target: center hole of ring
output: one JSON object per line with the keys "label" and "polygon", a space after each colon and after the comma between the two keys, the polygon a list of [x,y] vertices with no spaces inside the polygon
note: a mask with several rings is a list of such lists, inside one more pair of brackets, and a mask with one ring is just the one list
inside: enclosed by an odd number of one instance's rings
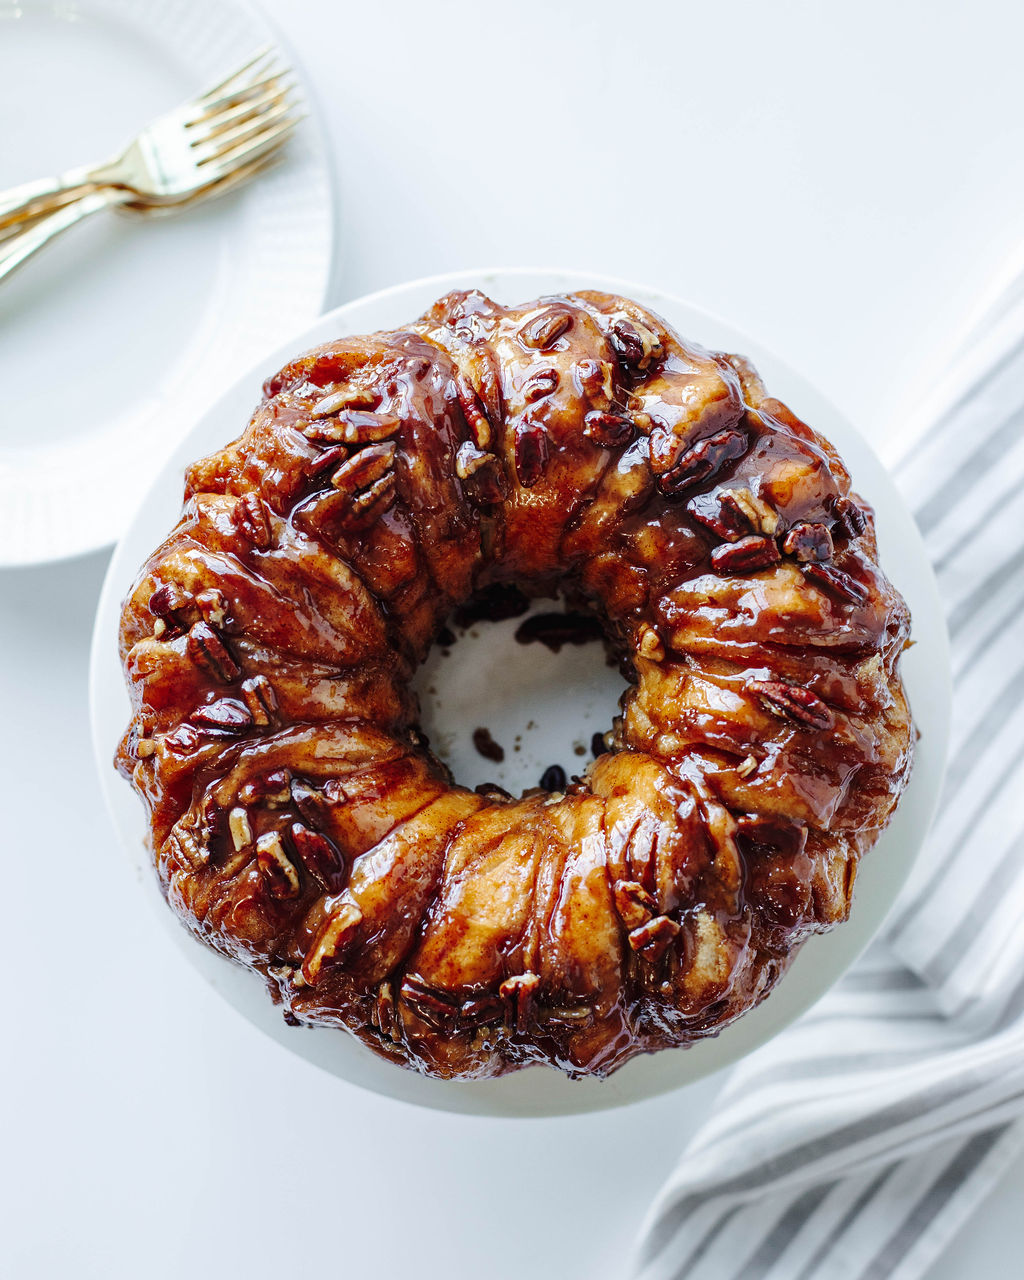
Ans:
{"label": "center hole of ring", "polygon": [[627,683],[611,663],[594,619],[583,622],[560,601],[537,599],[518,615],[492,620],[470,606],[453,616],[411,683],[421,703],[420,726],[429,739],[431,751],[451,769],[457,784],[470,788],[494,782],[516,796],[539,785],[551,766],[561,767],[567,780],[585,772],[599,744],[593,740],[610,731]]}

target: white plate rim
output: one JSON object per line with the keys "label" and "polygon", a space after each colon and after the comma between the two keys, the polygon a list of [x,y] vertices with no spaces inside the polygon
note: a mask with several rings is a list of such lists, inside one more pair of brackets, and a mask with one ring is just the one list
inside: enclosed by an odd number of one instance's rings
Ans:
{"label": "white plate rim", "polygon": [[[57,18],[73,20],[83,13],[138,29],[194,74],[196,92],[260,46],[273,44],[289,61],[306,116],[283,162],[234,196],[236,225],[244,228],[264,269],[265,295],[243,312],[206,309],[198,329],[219,341],[212,351],[190,338],[171,352],[165,369],[172,377],[147,399],[138,397],[112,412],[117,431],[102,432],[96,449],[123,467],[128,457],[137,466],[97,498],[94,486],[104,484],[102,464],[83,476],[91,452],[69,442],[66,453],[80,480],[53,493],[44,486],[34,493],[34,458],[20,467],[17,457],[0,460],[0,503],[8,500],[14,513],[0,547],[0,569],[22,569],[74,560],[113,544],[126,526],[132,508],[119,502],[121,490],[145,482],[153,460],[141,455],[137,441],[146,440],[146,451],[166,454],[216,390],[218,366],[241,372],[263,351],[279,344],[282,334],[322,313],[334,270],[334,183],[325,131],[315,98],[287,41],[261,9],[244,0],[54,0],[23,0],[4,6],[5,28],[25,10],[52,11]],[[205,44],[231,47],[231,53],[204,66]],[[245,274],[245,263],[238,264],[235,275]],[[52,460],[59,465],[61,450],[54,451]],[[204,353],[197,363],[192,357],[199,348]]]}
{"label": "white plate rim", "polygon": [[[602,274],[572,270],[518,267],[450,272],[398,284],[354,300],[322,316],[228,388],[193,427],[176,451],[182,463],[204,449],[230,438],[244,426],[244,417],[233,417],[221,428],[215,425],[242,387],[255,405],[263,379],[294,354],[330,337],[408,322],[432,300],[451,289],[481,287],[507,302],[520,301],[539,294],[593,288],[620,293],[653,307],[692,340],[749,354],[764,375],[769,388],[833,440],[877,512],[883,566],[904,565],[894,579],[911,602],[917,642],[904,661],[905,678],[922,735],[913,776],[892,823],[862,864],[851,920],[828,935],[810,939],[770,998],[714,1038],[690,1047],[635,1059],[605,1081],[570,1081],[554,1070],[536,1066],[496,1080],[457,1082],[431,1080],[383,1061],[342,1032],[287,1028],[258,980],[194,941],[162,902],[138,836],[144,826],[139,802],[108,763],[127,718],[127,699],[116,654],[116,630],[122,596],[156,540],[138,544],[139,531],[175,472],[176,459],[170,460],[152,484],[111,561],[97,611],[90,666],[90,716],[101,789],[121,844],[147,887],[147,897],[185,954],[238,1011],[285,1047],[349,1082],[403,1102],[464,1114],[516,1117],[574,1114],[626,1105],[679,1089],[741,1058],[788,1026],[831,988],[876,934],[913,865],[934,814],[945,766],[951,707],[950,667],[944,616],[930,564],[916,526],[873,450],[858,432],[814,386],[765,347],[710,312],[655,289]],[[360,323],[365,314],[391,317],[372,325]]]}

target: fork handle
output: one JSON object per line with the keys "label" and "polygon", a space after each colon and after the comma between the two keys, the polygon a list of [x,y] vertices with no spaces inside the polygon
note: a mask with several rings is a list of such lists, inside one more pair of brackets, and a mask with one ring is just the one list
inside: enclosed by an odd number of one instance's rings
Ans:
{"label": "fork handle", "polygon": [[51,207],[58,208],[88,193],[101,179],[98,171],[86,166],[69,170],[62,174],[21,184],[0,193],[0,229],[37,216]]}
{"label": "fork handle", "polygon": [[0,282],[36,252],[62,232],[96,212],[122,202],[130,197],[128,192],[112,188],[104,188],[87,194],[58,208],[54,212],[39,218],[29,226],[0,245]]}

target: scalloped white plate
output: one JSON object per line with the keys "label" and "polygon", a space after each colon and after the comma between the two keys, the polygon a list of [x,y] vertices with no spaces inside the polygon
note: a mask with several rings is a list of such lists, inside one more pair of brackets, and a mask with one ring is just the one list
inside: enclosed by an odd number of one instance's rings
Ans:
{"label": "scalloped white plate", "polygon": [[[647,287],[581,273],[546,270],[494,270],[457,273],[405,284],[344,305],[305,328],[221,394],[192,428],[150,486],[111,562],[98,610],[91,662],[91,716],[101,785],[120,838],[156,909],[187,957],[238,1011],[290,1049],[350,1082],[400,1100],[458,1112],[513,1116],[563,1114],[619,1106],[681,1087],[741,1057],[783,1029],[827,991],[871,939],[905,880],[929,825],[945,765],[951,691],[945,626],[930,567],[915,526],[887,474],[863,438],[808,382],[755,342],[715,317]],[[523,302],[541,294],[590,287],[626,294],[659,312],[686,336],[714,348],[742,352],[754,358],[771,391],[831,439],[843,454],[860,492],[876,507],[882,563],[911,606],[917,643],[904,657],[904,674],[921,735],[913,778],[891,825],[861,867],[851,921],[826,936],[810,939],[770,998],[711,1041],[636,1059],[605,1081],[571,1081],[549,1068],[533,1067],[497,1080],[439,1083],[383,1061],[342,1031],[287,1027],[257,978],[195,942],[160,899],[143,845],[145,824],[140,803],[110,764],[130,712],[117,655],[118,610],[139,566],[175,523],[181,508],[182,469],[188,462],[221,446],[239,433],[259,399],[262,381],[295,353],[336,336],[401,326],[450,289],[478,286],[503,303]],[[622,682],[577,652],[565,667],[536,645],[524,650],[510,641],[514,624],[496,624],[484,643],[459,642],[449,659],[432,654],[418,682],[426,700],[425,720],[445,735],[443,745],[459,779],[471,785],[489,776],[516,788],[534,784],[546,763],[574,764],[577,739],[585,746],[593,729],[604,729]],[[485,764],[468,746],[473,728],[483,725],[507,748],[501,767]]]}
{"label": "scalloped white plate", "polygon": [[[281,163],[235,193],[167,219],[143,220],[102,213],[65,234],[0,285],[0,510],[4,515],[0,568],[62,560],[111,543],[125,530],[139,492],[224,383],[321,313],[330,268],[333,230],[331,186],[326,156],[315,118],[303,120]],[[0,0],[0,119],[7,121],[0,150],[0,188],[104,157],[118,149],[149,120],[218,80],[260,46],[281,42],[263,16],[235,0]],[[39,86],[60,85],[60,92],[39,92]]]}

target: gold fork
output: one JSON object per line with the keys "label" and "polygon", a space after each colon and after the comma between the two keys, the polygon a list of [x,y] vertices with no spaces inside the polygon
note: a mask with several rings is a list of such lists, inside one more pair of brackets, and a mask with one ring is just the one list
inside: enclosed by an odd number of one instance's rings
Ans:
{"label": "gold fork", "polygon": [[97,166],[77,168],[59,176],[25,184],[0,194],[0,281],[56,235],[101,209],[120,206],[127,212],[170,212],[199,199],[229,191],[273,161],[303,116],[294,98],[286,67],[277,66],[271,48],[259,50],[245,64],[212,88],[154,121],[115,158]]}

